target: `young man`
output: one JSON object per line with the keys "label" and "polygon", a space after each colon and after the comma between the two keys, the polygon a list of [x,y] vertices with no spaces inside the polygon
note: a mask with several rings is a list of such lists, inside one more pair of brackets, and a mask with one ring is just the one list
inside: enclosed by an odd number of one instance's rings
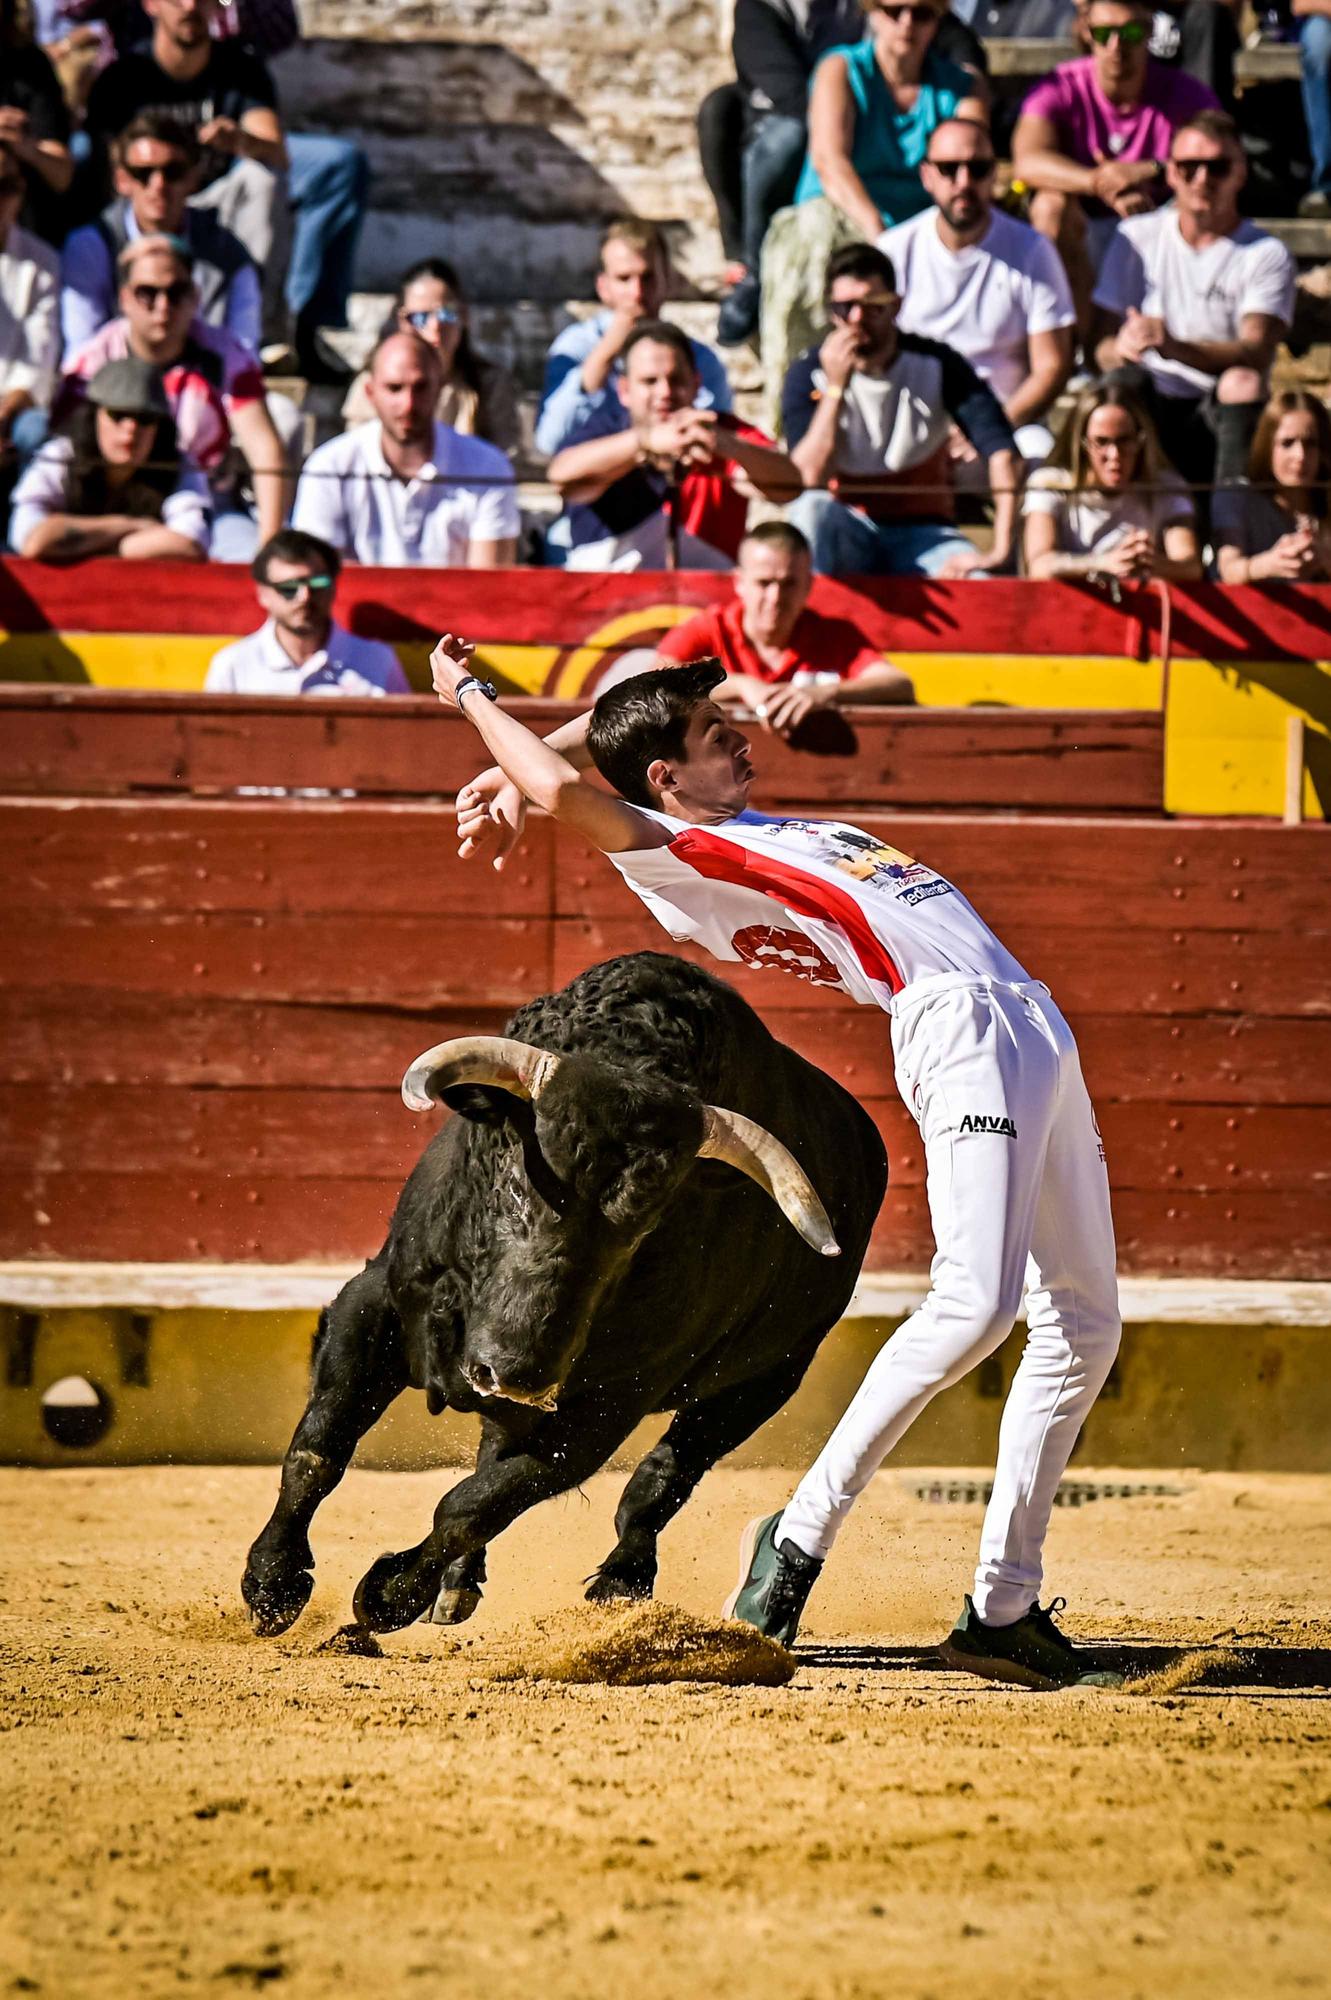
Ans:
{"label": "young man", "polygon": [[766,730],[787,737],[815,710],[828,707],[912,702],[915,694],[909,676],[887,661],[849,619],[829,616],[807,608],[813,580],[809,546],[800,531],[787,522],[769,521],[748,532],[739,547],[731,602],[701,611],[669,631],[660,642],[659,657],[684,663],[719,657],[727,675],[716,691],[716,700],[729,710],[750,710]]}
{"label": "young man", "polygon": [[[1002,1345],[1025,1295],[1029,1339],[1005,1411],[974,1590],[942,1652],[950,1663],[986,1676],[1044,1688],[1085,1679],[1086,1663],[1038,1604],[1042,1549],[1055,1492],[1085,1415],[1105,1379],[1120,1341],[1113,1232],[1104,1155],[1070,1031],[1044,986],[1031,980],[957,890],[938,874],[848,824],[767,816],[747,809],[753,774],[748,743],[710,696],[724,672],[717,660],[646,674],[607,691],[591,713],[542,742],[487,698],[493,692],[468,672],[469,646],[446,635],[431,657],[434,685],[475,727],[499,765],[458,794],[462,854],[518,838],[525,798],[601,849],[666,929],[726,961],[784,968],[889,1013],[898,1089],[922,1129],[937,1247],[927,1299],[880,1352],[853,1402],[784,1512],[752,1524],[743,1544],[741,1582],[727,1609],[789,1645],[813,1583],[854,1500],[927,1402]],[[590,760],[619,797],[585,783],[577,766]]]}
{"label": "young man", "polygon": [[342,559],[332,547],[312,535],[290,528],[279,531],[256,555],[251,570],[265,623],[258,631],[223,648],[211,659],[204,691],[256,695],[350,695],[371,697],[411,692],[397,655],[389,645],[346,632],[334,619],[331,611]]}
{"label": "young man", "polygon": [[691,343],[681,330],[665,322],[644,321],[626,339],[616,388],[627,427],[568,446],[551,461],[547,476],[563,497],[568,567],[587,570],[693,568],[730,570],[745,530],[750,492],[779,503],[792,499],[800,490],[800,477],[790,459],[761,432],[729,415],[696,407],[698,380]]}

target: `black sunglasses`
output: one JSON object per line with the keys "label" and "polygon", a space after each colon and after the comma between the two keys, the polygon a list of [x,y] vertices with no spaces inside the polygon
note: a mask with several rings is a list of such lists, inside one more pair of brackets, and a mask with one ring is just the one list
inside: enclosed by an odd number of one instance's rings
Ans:
{"label": "black sunglasses", "polygon": [[313,576],[282,580],[268,580],[268,586],[286,601],[294,601],[302,591],[308,591],[311,595],[323,593],[332,589],[334,584],[334,578],[326,573]]}
{"label": "black sunglasses", "polygon": [[183,180],[190,170],[186,162],[174,160],[166,163],[146,166],[125,166],[124,171],[140,186],[147,187],[155,177],[160,177],[165,184],[174,185]]}
{"label": "black sunglasses", "polygon": [[1089,32],[1092,42],[1101,47],[1105,47],[1117,39],[1124,47],[1136,48],[1148,40],[1149,30],[1143,22],[1132,21],[1121,25],[1103,25],[1090,27]]}
{"label": "black sunglasses", "polygon": [[830,317],[847,322],[856,310],[867,313],[887,310],[899,304],[899,294],[884,293],[848,300],[833,300],[827,302],[826,309]]}
{"label": "black sunglasses", "polygon": [[115,409],[107,408],[106,413],[111,422],[117,424],[131,422],[140,427],[145,428],[155,427],[159,420],[158,416],[143,411]]}
{"label": "black sunglasses", "polygon": [[891,20],[896,21],[907,18],[915,25],[936,21],[939,17],[936,9],[930,5],[914,4],[914,0],[900,0],[899,4],[894,0],[892,4],[880,5],[876,10]]}
{"label": "black sunglasses", "polygon": [[993,157],[979,157],[970,160],[956,161],[930,161],[929,164],[949,181],[955,181],[964,170],[972,180],[984,180],[990,178],[995,170],[997,160]]}
{"label": "black sunglasses", "polygon": [[1199,175],[1214,183],[1222,182],[1231,173],[1234,163],[1229,158],[1223,156],[1197,159],[1175,160],[1171,163],[1177,173],[1190,182]]}
{"label": "black sunglasses", "polygon": [[178,280],[162,287],[141,283],[132,287],[132,294],[138,304],[146,310],[151,309],[159,297],[164,298],[172,309],[176,309],[186,301],[193,293],[192,281]]}
{"label": "black sunglasses", "polygon": [[402,315],[415,330],[423,332],[434,322],[445,328],[458,325],[461,319],[460,311],[452,307],[445,306],[433,309],[416,309],[409,311],[403,310]]}

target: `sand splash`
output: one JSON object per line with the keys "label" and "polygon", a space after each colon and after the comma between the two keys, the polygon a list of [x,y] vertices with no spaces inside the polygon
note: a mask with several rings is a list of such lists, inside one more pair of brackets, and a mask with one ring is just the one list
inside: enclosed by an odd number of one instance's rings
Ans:
{"label": "sand splash", "polygon": [[1133,1695],[1164,1696],[1185,1689],[1232,1677],[1242,1666],[1243,1656],[1231,1648],[1187,1651],[1157,1671],[1127,1681],[1125,1691]]}
{"label": "sand splash", "polygon": [[503,1681],[525,1680],[621,1686],[647,1686],[686,1682],[732,1686],[783,1686],[795,1675],[796,1661],[786,1648],[741,1622],[702,1619],[671,1605],[651,1603],[625,1606],[584,1606],[539,1619],[511,1637],[506,1659],[491,1670],[491,1678]]}

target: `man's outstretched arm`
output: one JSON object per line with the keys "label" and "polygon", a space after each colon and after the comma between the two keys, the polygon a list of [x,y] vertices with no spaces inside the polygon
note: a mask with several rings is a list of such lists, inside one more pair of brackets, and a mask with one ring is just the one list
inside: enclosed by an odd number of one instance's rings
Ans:
{"label": "man's outstretched arm", "polygon": [[632,806],[586,783],[578,770],[565,757],[475,689],[456,701],[456,690],[472,675],[471,644],[446,633],[430,655],[433,684],[441,699],[456,704],[480,736],[502,771],[523,796],[606,853],[625,852],[668,843],[668,835],[656,822]]}

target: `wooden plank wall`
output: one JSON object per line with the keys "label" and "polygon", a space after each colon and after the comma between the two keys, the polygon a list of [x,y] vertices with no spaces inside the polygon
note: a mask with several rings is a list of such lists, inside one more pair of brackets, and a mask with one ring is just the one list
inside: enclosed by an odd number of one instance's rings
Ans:
{"label": "wooden plank wall", "polygon": [[[121,786],[154,785],[146,795],[112,797],[112,769],[74,736],[45,767],[11,726],[0,754],[8,796],[0,798],[0,902],[8,944],[0,989],[0,1254],[120,1260],[331,1258],[376,1248],[397,1188],[430,1129],[400,1106],[396,1082],[417,1050],[454,1032],[495,1029],[519,1002],[613,951],[671,947],[608,867],[540,822],[503,875],[456,861],[450,805],[422,798],[195,797],[126,754]],[[1181,1275],[1331,1277],[1325,1215],[1331,1160],[1331,897],[1324,829],[1106,816],[1092,786],[1078,817],[863,810],[866,823],[957,879],[1034,975],[1048,980],[1077,1028],[1109,1155],[1124,1271]],[[782,1036],[848,1083],[882,1123],[895,1175],[872,1251],[878,1268],[922,1268],[930,1252],[917,1137],[892,1093],[886,1024],[878,1013],[785,977],[738,972],[734,981]],[[431,783],[460,769],[466,740],[431,712]],[[334,758],[287,754],[286,780],[350,775]],[[230,773],[249,784],[272,776],[251,745]],[[971,750],[953,766],[992,786],[993,763]],[[306,708],[268,719],[276,731],[313,724]],[[338,710],[317,725],[338,735],[353,720]],[[903,764],[897,789],[918,785]]]}

